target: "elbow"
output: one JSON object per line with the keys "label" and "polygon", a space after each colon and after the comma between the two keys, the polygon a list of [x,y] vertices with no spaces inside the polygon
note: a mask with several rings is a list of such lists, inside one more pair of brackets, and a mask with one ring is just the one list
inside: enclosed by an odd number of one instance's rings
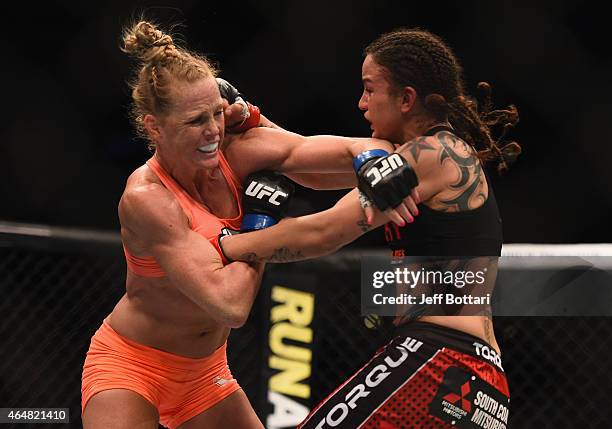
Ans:
{"label": "elbow", "polygon": [[337,225],[334,225],[333,222],[325,222],[318,226],[316,233],[312,235],[317,238],[312,247],[317,249],[318,256],[328,255],[335,252],[342,247],[343,244],[339,238],[338,234]]}
{"label": "elbow", "polygon": [[242,327],[246,322],[249,316],[251,306],[246,304],[246,302],[241,302],[241,297],[234,296],[232,299],[225,299],[218,303],[216,307],[216,311],[210,311],[210,308],[205,308],[213,317],[216,322],[224,327],[231,328],[233,329]]}
{"label": "elbow", "polygon": [[232,329],[242,327],[246,323],[247,317],[244,317],[240,314],[235,313],[228,311],[229,310],[224,308],[222,312],[219,308],[215,309],[209,306],[205,305],[198,305],[199,308],[209,315],[211,322],[220,327],[228,328]]}
{"label": "elbow", "polygon": [[[243,277],[237,282],[234,281],[237,273],[235,271],[231,281],[226,281],[221,305],[223,309],[220,323],[229,328],[240,328],[247,322],[259,284],[258,278],[251,279]],[[246,266],[246,264],[240,263],[240,265]]]}
{"label": "elbow", "polygon": [[229,328],[236,329],[244,326],[248,319],[249,312],[241,311],[236,311],[231,314],[228,314],[224,321],[223,325]]}
{"label": "elbow", "polygon": [[241,310],[232,308],[228,305],[222,312],[217,312],[216,317],[213,317],[216,323],[224,327],[234,329],[242,327],[246,322],[248,318],[249,313]]}

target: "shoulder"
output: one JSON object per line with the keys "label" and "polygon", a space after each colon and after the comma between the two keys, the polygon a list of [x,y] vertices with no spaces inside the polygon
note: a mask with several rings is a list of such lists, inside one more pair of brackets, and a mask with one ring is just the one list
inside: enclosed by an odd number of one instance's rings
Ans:
{"label": "shoulder", "polygon": [[478,158],[476,152],[473,147],[472,147],[462,139],[454,134],[447,131],[442,131],[433,136],[441,147],[444,158],[450,158],[457,160],[460,158],[464,159],[471,158],[475,160]]}
{"label": "shoulder", "polygon": [[396,151],[402,154],[407,161],[412,166],[419,177],[432,174],[439,168],[439,160],[443,151],[443,147],[436,136],[420,136],[408,141],[399,147]]}
{"label": "shoulder", "polygon": [[420,136],[405,143],[397,149],[416,170],[421,170],[421,174],[429,174],[433,172],[438,172],[445,169],[449,164],[445,160],[450,160],[453,164],[466,165],[471,165],[479,161],[474,149],[461,139],[452,133],[445,131],[441,131],[432,136]]}
{"label": "shoulder", "polygon": [[458,136],[446,131],[441,131],[432,136],[421,136],[404,143],[398,150],[413,168],[419,179],[419,192],[423,200],[428,202],[429,206],[438,206],[441,200],[453,202],[461,197],[461,204],[452,204],[442,207],[447,210],[465,209],[464,199],[471,205],[476,204],[471,192],[475,189],[480,193],[484,179],[480,162],[475,150]]}
{"label": "shoulder", "polygon": [[418,158],[415,170],[419,179],[426,178],[431,188],[429,206],[436,209],[446,211],[464,211],[473,209],[482,205],[486,200],[488,193],[488,188],[480,160],[475,149],[459,137],[447,131],[441,131],[432,136],[423,137],[406,143],[405,151],[411,156]]}
{"label": "shoulder", "polygon": [[144,166],[137,170],[129,177],[124,191],[120,200],[118,209],[122,232],[128,232],[142,238],[147,237],[154,237],[155,233],[174,228],[182,224],[187,224],[187,219],[176,197],[162,185],[153,173]]}
{"label": "shoulder", "polygon": [[155,198],[171,198],[172,194],[165,188],[157,177],[146,164],[137,169],[128,177],[125,188],[120,201],[120,206],[125,205],[131,206],[134,205],[137,207],[143,204],[147,204],[150,199]]}

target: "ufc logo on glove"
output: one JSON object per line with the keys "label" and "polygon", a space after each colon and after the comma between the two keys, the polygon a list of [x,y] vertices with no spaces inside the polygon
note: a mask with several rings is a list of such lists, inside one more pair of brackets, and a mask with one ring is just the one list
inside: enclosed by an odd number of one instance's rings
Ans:
{"label": "ufc logo on glove", "polygon": [[271,187],[255,181],[251,181],[244,194],[261,200],[262,199],[267,196],[271,196],[268,200],[270,203],[277,206],[281,204],[282,201],[277,200],[278,197],[282,197],[282,199],[286,199],[288,196],[288,194],[279,190],[275,190],[275,189]]}
{"label": "ufc logo on glove", "polygon": [[367,177],[370,178],[374,175],[374,179],[370,183],[371,186],[375,186],[382,178],[386,176],[390,173],[398,168],[403,165],[403,159],[397,154],[393,154],[385,158],[381,158],[380,165],[375,165],[371,167],[367,173]]}

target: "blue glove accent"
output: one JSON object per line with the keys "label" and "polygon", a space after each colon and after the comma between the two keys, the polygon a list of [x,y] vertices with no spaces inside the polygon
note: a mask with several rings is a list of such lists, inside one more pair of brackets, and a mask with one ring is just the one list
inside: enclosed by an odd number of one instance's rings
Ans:
{"label": "blue glove accent", "polygon": [[241,232],[245,232],[263,229],[272,226],[278,222],[270,216],[264,214],[254,213],[244,215],[240,228]]}
{"label": "blue glove accent", "polygon": [[358,172],[363,165],[365,163],[372,158],[377,157],[383,157],[389,155],[387,151],[380,149],[374,149],[372,150],[364,151],[354,157],[353,161],[353,165],[355,172]]}

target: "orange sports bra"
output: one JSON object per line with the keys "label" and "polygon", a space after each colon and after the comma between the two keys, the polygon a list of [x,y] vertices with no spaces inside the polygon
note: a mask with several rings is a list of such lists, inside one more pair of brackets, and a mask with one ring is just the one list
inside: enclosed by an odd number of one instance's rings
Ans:
{"label": "orange sports bra", "polygon": [[[147,165],[157,176],[165,187],[174,194],[189,220],[190,228],[208,240],[213,244],[223,228],[239,230],[242,218],[242,209],[240,203],[240,194],[243,188],[221,152],[219,152],[219,165],[222,173],[230,187],[232,193],[238,204],[239,211],[238,216],[230,219],[221,219],[212,214],[190,196],[163,168],[154,156],[147,161]],[[153,256],[133,256],[124,245],[124,249],[128,270],[139,276],[146,277],[164,277],[165,273],[159,265]],[[226,258],[221,254],[222,260]]]}

